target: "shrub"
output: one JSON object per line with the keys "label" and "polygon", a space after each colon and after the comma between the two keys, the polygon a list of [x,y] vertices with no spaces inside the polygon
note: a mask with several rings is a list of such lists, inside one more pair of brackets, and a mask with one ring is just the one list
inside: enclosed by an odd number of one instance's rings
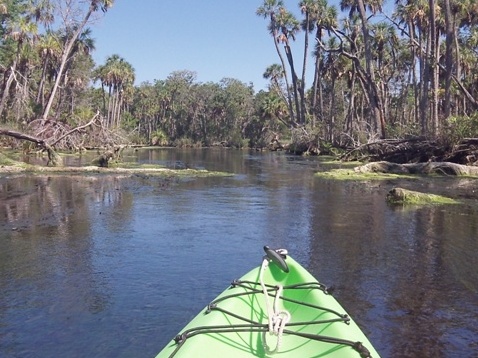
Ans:
{"label": "shrub", "polygon": [[162,130],[159,129],[157,130],[151,134],[151,139],[150,144],[154,146],[168,146],[170,141],[168,137]]}
{"label": "shrub", "polygon": [[478,113],[476,113],[471,116],[467,116],[449,117],[446,121],[443,132],[443,138],[445,138],[449,141],[455,143],[465,138],[473,138],[478,136]]}

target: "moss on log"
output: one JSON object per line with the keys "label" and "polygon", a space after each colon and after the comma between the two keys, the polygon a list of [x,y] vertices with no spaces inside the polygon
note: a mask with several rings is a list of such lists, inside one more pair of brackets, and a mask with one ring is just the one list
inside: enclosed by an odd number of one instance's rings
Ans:
{"label": "moss on log", "polygon": [[4,174],[8,175],[15,174],[23,174],[27,175],[32,174],[46,174],[51,175],[55,174],[62,175],[79,175],[98,174],[111,175],[134,176],[155,176],[178,177],[218,177],[233,176],[234,174],[222,172],[217,172],[198,169],[171,169],[159,167],[115,168],[100,167],[96,166],[74,167],[48,167],[33,165],[22,163],[16,163],[13,165],[0,165],[0,177]]}
{"label": "moss on log", "polygon": [[407,174],[428,175],[433,174],[455,176],[478,176],[478,167],[474,166],[469,166],[448,162],[434,162],[418,163],[400,164],[383,161],[378,162],[373,162],[355,168],[354,171],[358,173],[379,173],[402,174]]}
{"label": "moss on log", "polygon": [[453,199],[446,197],[438,195],[418,192],[405,189],[398,187],[394,187],[396,188],[391,189],[387,195],[387,202],[394,204],[410,204],[414,205],[437,204],[455,204],[460,203]]}
{"label": "moss on log", "polygon": [[403,174],[401,175],[389,173],[365,172],[358,172],[351,169],[333,169],[328,171],[320,172],[315,173],[315,176],[326,179],[345,181],[361,181],[384,180],[389,180],[403,178],[415,179],[416,177],[409,175]]}

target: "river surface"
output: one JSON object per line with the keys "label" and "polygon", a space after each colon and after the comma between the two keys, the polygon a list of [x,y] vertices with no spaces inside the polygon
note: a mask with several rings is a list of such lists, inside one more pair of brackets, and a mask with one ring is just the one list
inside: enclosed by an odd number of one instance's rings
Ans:
{"label": "river surface", "polygon": [[[478,357],[478,194],[478,182],[471,179],[435,178],[406,179],[370,182],[340,182],[317,178],[314,173],[334,167],[317,157],[297,157],[279,153],[226,150],[188,150],[158,149],[126,152],[125,160],[177,167],[187,167],[229,172],[235,176],[166,180],[142,175],[130,177],[113,175],[63,176],[56,175],[0,176],[0,357],[152,357],[192,318],[234,279],[261,263],[263,245],[284,248],[324,284],[335,287],[334,295],[360,325],[383,357]],[[418,207],[388,206],[384,197],[393,186],[459,197],[464,203],[457,205]]]}

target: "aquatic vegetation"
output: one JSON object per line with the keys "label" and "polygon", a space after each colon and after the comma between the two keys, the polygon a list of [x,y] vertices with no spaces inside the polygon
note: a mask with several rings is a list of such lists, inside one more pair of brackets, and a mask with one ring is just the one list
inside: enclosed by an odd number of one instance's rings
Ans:
{"label": "aquatic vegetation", "polygon": [[387,202],[394,204],[408,204],[415,205],[438,204],[458,204],[459,201],[444,196],[420,192],[409,190],[402,188],[398,187],[391,189],[387,195]]}
{"label": "aquatic vegetation", "polygon": [[333,169],[329,171],[319,172],[315,174],[318,177],[328,179],[347,181],[359,181],[382,180],[386,180],[403,178],[412,179],[417,178],[416,176],[408,175],[395,174],[385,173],[367,173],[357,172],[352,169]]}

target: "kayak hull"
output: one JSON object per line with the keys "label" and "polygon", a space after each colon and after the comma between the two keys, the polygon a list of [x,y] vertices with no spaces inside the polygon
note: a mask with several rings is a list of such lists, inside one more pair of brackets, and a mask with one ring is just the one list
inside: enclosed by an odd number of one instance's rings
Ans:
{"label": "kayak hull", "polygon": [[[298,263],[288,256],[286,260],[290,272],[285,272],[272,262],[263,273],[263,282],[268,286],[268,304],[260,285],[261,267],[252,270],[236,281],[203,310],[158,354],[156,358],[175,357],[301,357],[359,357],[364,356],[379,357],[378,353],[358,326],[332,295],[328,294],[326,288]],[[268,310],[273,304],[278,285],[285,287],[278,302],[280,308],[288,311],[291,317],[280,337],[268,332]],[[279,348],[276,347],[280,338]]]}

